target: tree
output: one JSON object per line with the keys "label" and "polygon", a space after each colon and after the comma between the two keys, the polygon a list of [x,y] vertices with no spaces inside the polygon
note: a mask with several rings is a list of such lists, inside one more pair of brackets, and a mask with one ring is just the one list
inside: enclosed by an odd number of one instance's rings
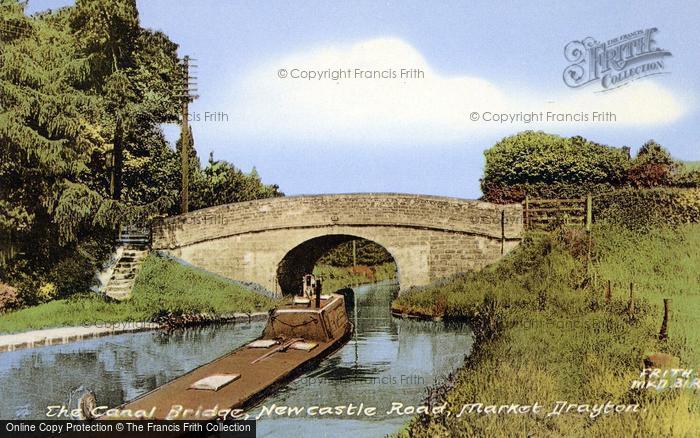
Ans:
{"label": "tree", "polygon": [[[184,137],[182,134],[176,143],[175,154],[179,163],[176,172],[178,184],[177,192],[180,197],[180,203],[178,207],[172,210],[173,214],[182,214],[184,209],[183,198],[183,172],[187,170],[187,182],[188,210],[197,209],[192,207],[191,193],[204,186],[203,177],[201,170],[201,164],[194,145],[194,137],[191,126],[188,126]],[[183,145],[186,145],[187,157],[183,156]]]}
{"label": "tree", "polygon": [[[114,228],[119,224],[146,219],[156,214],[171,212],[179,191],[179,161],[176,153],[165,140],[160,125],[179,120],[179,88],[173,85],[182,83],[182,69],[178,66],[177,46],[163,34],[141,28],[134,0],[78,0],[74,6],[28,18],[24,12],[24,4],[16,0],[0,1],[0,120],[0,276],[3,282],[21,285],[20,291],[33,291],[49,282],[62,294],[86,290],[94,273],[112,248]],[[227,163],[212,161],[204,173],[192,148],[191,164],[195,184],[201,187],[200,203],[202,207],[227,202],[281,195],[275,186],[264,185],[256,174],[246,175]],[[7,252],[15,257],[7,263]]]}
{"label": "tree", "polygon": [[[98,192],[93,190],[90,168],[93,153],[101,147],[101,139],[88,119],[94,106],[94,100],[78,89],[90,74],[89,62],[77,56],[72,36],[65,31],[63,16],[50,14],[31,21],[24,15],[23,4],[4,2],[2,6],[3,20],[17,31],[0,39],[0,206],[2,233],[14,235],[13,244],[22,258],[1,273],[6,279],[18,265],[26,277],[38,277],[48,272],[58,259],[69,254],[81,254],[82,246],[77,242],[89,235],[99,236],[109,224],[115,211]],[[82,277],[86,276],[83,265]]]}
{"label": "tree", "polygon": [[630,183],[633,187],[644,188],[662,186],[669,186],[674,184],[674,174],[680,168],[680,164],[672,158],[669,152],[664,148],[653,140],[649,140],[641,147],[628,172],[628,178]]}
{"label": "tree", "polygon": [[[92,74],[86,91],[101,97],[103,105],[100,123],[103,137],[111,139],[110,158],[108,162],[110,169],[110,195],[117,200],[122,199],[122,192],[139,183],[132,179],[124,181],[130,168],[142,168],[143,160],[153,154],[162,156],[167,146],[159,128],[160,124],[177,121],[178,111],[177,101],[178,87],[173,85],[181,82],[182,73],[178,65],[177,46],[163,34],[141,28],[135,0],[78,0],[74,8],[70,9],[69,22],[81,56],[89,60]],[[153,200],[151,195],[144,199],[133,196],[126,201],[138,203]],[[131,196],[140,193],[132,191]]]}
{"label": "tree", "polygon": [[[358,238],[355,242],[355,248],[356,264],[360,266],[376,266],[385,263],[393,262],[394,260],[390,253],[382,246],[372,241]],[[349,241],[343,243],[332,249],[318,260],[317,264],[326,264],[334,266],[345,267],[353,266],[353,242]]]}
{"label": "tree", "polygon": [[[87,12],[103,13],[105,2],[79,2],[83,15],[72,15],[77,8],[68,8],[29,19],[24,14],[24,5],[14,1],[1,4],[3,22],[15,30],[0,38],[0,218],[0,231],[6,235],[13,234],[20,256],[0,273],[4,277],[15,275],[34,278],[53,278],[63,282],[69,276],[56,271],[62,266],[81,276],[78,282],[83,288],[111,245],[112,230],[116,224],[164,210],[168,203],[163,199],[135,208],[114,199],[120,197],[121,172],[105,179],[105,172],[111,165],[106,154],[113,149],[120,155],[118,144],[132,143],[127,152],[142,150],[146,162],[153,156],[167,157],[168,148],[158,127],[160,121],[168,119],[168,97],[157,94],[156,82],[166,83],[168,79],[162,60],[174,52],[174,45],[161,44],[127,61],[120,61],[124,55],[125,38],[100,37],[99,15],[91,18]],[[166,42],[161,35],[141,31],[135,41],[148,38]],[[125,109],[133,116],[121,123],[114,115]],[[131,42],[134,34],[132,22],[125,32]],[[81,34],[80,26],[84,26],[91,37]],[[101,44],[108,49],[92,50]],[[116,158],[117,169],[124,160]],[[113,181],[113,190],[109,190],[109,178]],[[77,290],[67,283],[66,289]]]}
{"label": "tree", "polygon": [[206,167],[202,170],[197,169],[192,174],[191,206],[193,210],[224,204],[272,197],[283,196],[277,185],[267,185],[263,183],[255,168],[247,175],[226,161],[215,161],[212,154]]}
{"label": "tree", "polygon": [[135,111],[132,107],[139,99],[138,92],[130,78],[136,69],[135,55],[139,32],[138,15],[135,0],[121,0],[108,2],[101,0],[78,0],[70,15],[70,25],[76,38],[80,53],[88,59],[91,65],[91,88],[105,97],[106,109],[105,115],[113,117],[111,136],[112,140],[110,192],[114,200],[121,200],[124,138],[132,126],[127,114]]}
{"label": "tree", "polygon": [[481,185],[485,200],[496,202],[521,202],[527,194],[540,197],[578,197],[588,192],[622,186],[626,181],[629,162],[625,153],[620,149],[598,144],[579,136],[567,138],[541,132],[526,131],[503,139],[485,152],[486,162]]}
{"label": "tree", "polygon": [[75,240],[78,226],[76,219],[81,216],[77,206],[69,206],[65,200],[89,189],[84,183],[91,155],[99,140],[90,129],[89,124],[83,116],[93,102],[74,87],[84,79],[89,69],[85,62],[76,57],[69,35],[56,29],[57,20],[32,21],[26,18],[19,4],[6,4],[3,8],[9,21],[25,30],[13,38],[3,40],[0,55],[0,85],[3,91],[0,95],[0,141],[3,145],[0,163],[0,182],[2,202],[6,207],[5,221],[14,223],[14,231],[38,230],[52,223],[58,226],[61,242]]}

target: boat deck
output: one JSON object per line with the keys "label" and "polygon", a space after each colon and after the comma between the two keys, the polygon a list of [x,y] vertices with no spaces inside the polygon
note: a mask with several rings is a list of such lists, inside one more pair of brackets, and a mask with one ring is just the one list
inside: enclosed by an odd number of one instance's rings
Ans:
{"label": "boat deck", "polygon": [[[152,419],[204,420],[222,416],[221,411],[250,408],[279,386],[298,375],[342,345],[347,339],[351,330],[346,316],[343,297],[339,295],[333,295],[322,301],[320,308],[310,307],[288,306],[276,310],[271,317],[261,339],[278,339],[283,344],[293,339],[303,338],[305,342],[314,342],[317,346],[309,351],[290,348],[276,352],[261,360],[255,360],[276,349],[280,344],[264,348],[253,348],[246,345],[195,369],[117,408],[119,412],[115,415],[104,416],[99,419],[134,419],[138,417]],[[216,390],[191,389],[192,384],[204,378],[220,374],[236,374],[241,376]],[[301,332],[309,333],[303,337]]]}

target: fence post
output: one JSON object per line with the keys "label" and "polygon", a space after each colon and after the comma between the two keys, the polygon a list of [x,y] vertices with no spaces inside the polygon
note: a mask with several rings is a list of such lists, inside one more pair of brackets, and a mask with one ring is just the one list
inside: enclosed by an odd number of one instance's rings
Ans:
{"label": "fence post", "polygon": [[352,241],[352,253],[353,267],[354,269],[357,265],[357,259],[356,255],[357,255],[356,245],[356,241],[354,238]]}
{"label": "fence post", "polygon": [[663,320],[661,328],[659,335],[659,339],[662,341],[666,341],[668,337],[668,325],[669,315],[670,309],[671,299],[664,299],[664,313]]}
{"label": "fence post", "polygon": [[610,304],[611,298],[612,297],[611,280],[608,280],[607,282],[607,286],[605,298],[605,302],[606,304]]}
{"label": "fence post", "polygon": [[529,216],[529,195],[526,195],[525,200],[525,229],[528,230],[530,229]]}
{"label": "fence post", "polygon": [[634,305],[633,288],[633,284],[634,283],[630,282],[629,294],[628,313],[631,317],[634,312]]}
{"label": "fence post", "polygon": [[501,209],[501,255],[504,254],[505,234],[505,211]]}
{"label": "fence post", "polygon": [[587,193],[586,204],[586,230],[590,232],[591,231],[592,223],[592,197],[591,193]]}

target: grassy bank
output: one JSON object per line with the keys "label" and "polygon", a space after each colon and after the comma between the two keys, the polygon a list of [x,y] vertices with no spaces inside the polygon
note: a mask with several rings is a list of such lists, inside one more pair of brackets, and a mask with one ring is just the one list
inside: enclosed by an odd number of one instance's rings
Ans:
{"label": "grassy bank", "polygon": [[[446,401],[452,415],[416,416],[400,435],[416,436],[694,436],[700,424],[700,408],[697,394],[689,390],[644,391],[630,390],[631,382],[639,377],[642,359],[651,352],[667,352],[679,357],[681,366],[694,369],[700,364],[697,319],[699,307],[700,226],[696,225],[673,231],[656,231],[642,236],[611,229],[594,230],[591,271],[586,272],[587,246],[585,236],[569,233],[530,236],[509,257],[479,273],[467,274],[424,288],[402,294],[393,305],[395,311],[471,319],[476,337],[476,349],[448,384],[432,390],[429,401],[435,405]],[[636,413],[597,415],[572,413],[546,417],[557,401],[591,405],[600,403],[639,404],[641,411]],[[457,414],[465,404],[480,403],[486,405],[535,404],[543,404],[542,415],[517,415]],[[668,342],[658,341],[663,298],[673,298]],[[628,316],[628,282],[635,283],[635,310]],[[602,292],[608,279],[613,283],[613,299],[608,305]]]}
{"label": "grassy bank", "polygon": [[395,278],[396,276],[396,265],[393,263],[384,263],[379,265],[370,267],[366,266],[348,267],[338,267],[327,265],[317,265],[313,272],[315,276],[322,276],[323,280],[323,290],[326,292],[332,292],[348,286],[378,282]]}
{"label": "grassy bank", "polygon": [[49,302],[44,304],[0,315],[0,333],[10,333],[43,328],[126,321],[145,321],[162,312],[187,313],[223,313],[265,311],[275,305],[272,300],[236,285],[228,283],[216,277],[181,265],[175,262],[151,255],[146,259],[137,279],[131,298],[122,302],[109,301],[95,294],[86,294]]}

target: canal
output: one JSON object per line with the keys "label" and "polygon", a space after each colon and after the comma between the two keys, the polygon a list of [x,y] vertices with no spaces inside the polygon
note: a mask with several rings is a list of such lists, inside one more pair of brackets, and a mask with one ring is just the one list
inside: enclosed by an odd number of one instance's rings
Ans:
{"label": "canal", "polygon": [[[395,319],[389,314],[389,305],[398,288],[394,282],[357,287],[350,318],[356,325],[355,334],[344,347],[324,360],[319,367],[303,375],[250,411],[249,415],[259,418],[257,428],[259,437],[290,436],[335,436],[345,432],[364,437],[383,436],[397,431],[411,417],[386,413],[399,403],[408,406],[420,405],[425,396],[425,390],[459,366],[471,349],[472,335],[467,325]],[[83,387],[96,392],[98,405],[115,406],[132,399],[259,336],[265,323],[225,324],[175,330],[168,334],[161,332],[142,332],[101,338],[69,344],[0,353],[0,386],[5,394],[0,401],[0,418],[45,419],[49,405],[70,405]],[[334,407],[349,404],[377,407],[374,416],[329,415],[308,416],[308,407]],[[304,408],[300,415],[269,415],[269,409],[273,407]]]}

